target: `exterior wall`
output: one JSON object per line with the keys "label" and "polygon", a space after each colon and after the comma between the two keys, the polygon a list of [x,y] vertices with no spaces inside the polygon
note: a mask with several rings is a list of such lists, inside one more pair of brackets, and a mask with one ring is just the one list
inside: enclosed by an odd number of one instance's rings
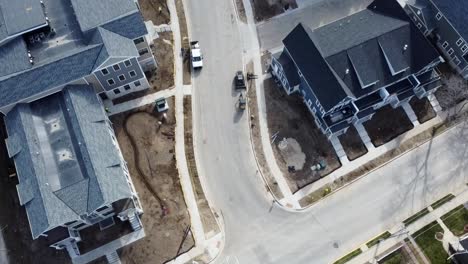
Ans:
{"label": "exterior wall", "polygon": [[[122,86],[133,82],[141,79],[145,77],[138,62],[135,58],[133,58],[128,60],[122,61],[116,64],[111,65],[105,68],[98,70],[93,73],[105,91],[109,91]],[[132,64],[130,66],[126,66],[124,62],[128,61]],[[109,84],[108,80],[113,80],[115,84]],[[130,72],[134,72],[136,76],[130,76]],[[123,76],[125,79],[120,81],[119,76]],[[107,74],[104,74],[104,71],[107,71]],[[118,67],[117,70],[114,68]]]}
{"label": "exterior wall", "polygon": [[433,20],[435,29],[428,29],[422,17],[417,14],[418,9],[409,5],[404,8],[408,13],[413,21],[422,31],[427,36],[432,33],[435,38],[435,44],[453,69],[454,69],[466,79],[468,80],[468,40],[462,38],[458,32],[444,15],[443,13],[440,13],[436,6],[431,3],[430,4],[433,10]]}
{"label": "exterior wall", "polygon": [[150,44],[151,40],[149,40],[149,35],[146,35],[141,37],[134,40],[135,45],[140,55],[138,59],[143,70],[144,71],[149,71],[153,70],[157,68],[157,63],[154,57]]}
{"label": "exterior wall", "polygon": [[277,60],[277,59],[273,57],[271,62],[272,74],[281,82],[282,86],[287,94],[291,94],[292,90],[287,79],[282,66]]}

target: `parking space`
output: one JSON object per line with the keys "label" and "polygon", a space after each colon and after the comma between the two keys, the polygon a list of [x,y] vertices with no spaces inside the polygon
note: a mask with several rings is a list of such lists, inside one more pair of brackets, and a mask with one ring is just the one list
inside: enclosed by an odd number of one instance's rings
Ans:
{"label": "parking space", "polygon": [[297,0],[299,8],[279,16],[271,19],[266,22],[257,24],[257,28],[260,45],[262,50],[274,50],[280,48],[282,45],[282,40],[297,24],[302,23],[313,29],[332,22],[344,17],[359,10],[364,9],[372,0],[366,0]]}

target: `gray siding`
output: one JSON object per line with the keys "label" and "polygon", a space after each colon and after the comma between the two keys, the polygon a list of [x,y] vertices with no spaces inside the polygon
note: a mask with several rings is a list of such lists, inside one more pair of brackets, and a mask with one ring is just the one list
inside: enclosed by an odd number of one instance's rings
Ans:
{"label": "gray siding", "polygon": [[[131,58],[131,66],[127,67],[125,66],[124,61],[118,63],[120,70],[114,71],[113,66],[115,65],[109,66],[106,68],[109,73],[106,75],[103,74],[101,70],[95,72],[96,77],[106,91],[109,91],[114,89],[141,79],[145,77],[142,71],[136,58]],[[136,76],[130,78],[130,72],[135,70]],[[111,79],[115,80],[113,85],[109,85],[107,80]],[[118,77],[122,75],[126,76],[124,81],[120,81]]]}

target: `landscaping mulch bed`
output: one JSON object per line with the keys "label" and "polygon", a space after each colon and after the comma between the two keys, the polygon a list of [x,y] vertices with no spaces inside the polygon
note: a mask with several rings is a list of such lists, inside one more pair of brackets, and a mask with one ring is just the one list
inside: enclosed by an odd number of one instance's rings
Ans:
{"label": "landscaping mulch bed", "polygon": [[252,7],[253,9],[255,22],[258,22],[266,20],[283,13],[288,9],[292,9],[297,8],[297,4],[295,0],[251,0]]}
{"label": "landscaping mulch bed", "polygon": [[351,126],[345,134],[339,136],[338,139],[339,139],[344,150],[349,160],[353,160],[362,156],[368,152],[368,151],[365,145],[362,141],[355,127]]}
{"label": "landscaping mulch bed", "polygon": [[[287,95],[284,90],[277,85],[271,77],[264,81],[264,86],[267,116],[268,126],[270,136],[277,135],[276,141],[273,144],[273,150],[278,164],[288,182],[293,193],[301,188],[329,174],[342,166],[331,143],[316,125],[313,117],[300,97],[296,95]],[[302,169],[294,172],[289,172],[286,163],[281,154],[277,146],[278,142],[284,138],[292,138],[297,141],[306,157],[305,163]],[[327,166],[323,171],[315,172],[309,168],[322,160],[326,161]]]}
{"label": "landscaping mulch bed", "polygon": [[418,97],[413,97],[409,102],[418,119],[419,123],[423,123],[435,117],[437,115],[436,114],[431,105],[429,101],[426,97],[421,99],[417,98]]}
{"label": "landscaping mulch bed", "polygon": [[166,0],[139,0],[140,10],[145,20],[150,20],[152,21],[154,25],[169,24],[170,22],[170,14],[168,9]]}
{"label": "landscaping mulch bed", "polygon": [[401,107],[394,109],[388,105],[379,109],[372,118],[371,120],[367,121],[363,124],[374,146],[378,147],[388,142],[407,131],[408,131],[414,127],[403,108]]}

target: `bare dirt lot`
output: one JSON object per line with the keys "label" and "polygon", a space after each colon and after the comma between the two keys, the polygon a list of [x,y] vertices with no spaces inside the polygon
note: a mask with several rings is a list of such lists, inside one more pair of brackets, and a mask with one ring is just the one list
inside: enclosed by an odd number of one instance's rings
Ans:
{"label": "bare dirt lot", "polygon": [[152,21],[154,25],[169,24],[170,22],[170,14],[168,9],[166,0],[138,0],[141,10],[142,14],[145,20],[150,20]]}
{"label": "bare dirt lot", "polygon": [[427,98],[419,99],[417,97],[413,97],[409,102],[418,119],[419,123],[423,123],[427,121],[428,121],[436,116],[436,114]]}
{"label": "bare dirt lot", "polygon": [[[255,156],[257,162],[262,175],[267,183],[266,189],[271,192],[274,197],[278,200],[280,200],[284,197],[279,187],[277,182],[273,176],[268,166],[261,141],[260,129],[258,117],[258,105],[256,93],[256,87],[254,82],[249,82],[248,85],[247,98],[248,96],[248,111],[250,115],[250,120],[251,134],[253,149]],[[247,72],[253,72],[253,62],[249,62],[247,66]]]}
{"label": "bare dirt lot", "polygon": [[346,133],[338,137],[346,154],[349,160],[353,160],[367,153],[368,151],[365,145],[362,141],[355,127],[351,126]]}
{"label": "bare dirt lot", "polygon": [[194,246],[193,236],[189,235],[183,242],[184,231],[190,226],[190,219],[180,184],[178,172],[176,167],[174,134],[175,129],[174,101],[172,97],[168,102],[170,109],[167,115],[167,121],[160,126],[157,121],[162,120],[162,115],[153,113],[153,104],[135,110],[117,115],[111,118],[124,157],[128,164],[129,171],[143,207],[144,213],[142,220],[146,234],[145,238],[123,249],[121,256],[123,263],[163,263],[190,249]]}
{"label": "bare dirt lot", "polygon": [[[271,136],[277,134],[277,142],[272,146],[279,166],[286,178],[293,192],[329,174],[341,166],[341,164],[331,144],[323,134],[316,126],[312,116],[304,104],[299,96],[293,95],[287,96],[283,89],[278,87],[272,78],[264,81],[265,96],[269,131]],[[289,172],[285,162],[280,153],[276,143],[285,138],[293,138],[298,142],[306,156],[306,160],[303,169],[295,172]],[[311,171],[310,167],[320,162],[323,159],[327,165],[324,171],[317,172]]]}
{"label": "bare dirt lot", "polygon": [[371,120],[367,121],[363,124],[374,146],[378,147],[382,145],[414,127],[412,123],[409,119],[404,110],[400,107],[393,109],[389,104],[379,109],[372,118]]}
{"label": "bare dirt lot", "polygon": [[251,2],[253,9],[255,21],[258,22],[266,20],[285,12],[286,10],[291,9],[297,8],[297,4],[295,0],[251,0]]}
{"label": "bare dirt lot", "polygon": [[444,85],[435,92],[435,95],[438,101],[443,110],[453,107],[463,101],[468,99],[468,81],[464,80],[461,76],[452,70],[449,65],[445,64],[439,67],[441,74],[441,79]]}
{"label": "bare dirt lot", "polygon": [[189,42],[191,41],[188,35],[188,31],[183,2],[182,0],[176,0],[176,7],[177,13],[179,20],[180,32],[181,36],[182,46],[181,46],[184,51],[181,55],[183,56],[183,84],[186,85],[191,84],[191,69],[190,56],[189,52],[190,48]]}

